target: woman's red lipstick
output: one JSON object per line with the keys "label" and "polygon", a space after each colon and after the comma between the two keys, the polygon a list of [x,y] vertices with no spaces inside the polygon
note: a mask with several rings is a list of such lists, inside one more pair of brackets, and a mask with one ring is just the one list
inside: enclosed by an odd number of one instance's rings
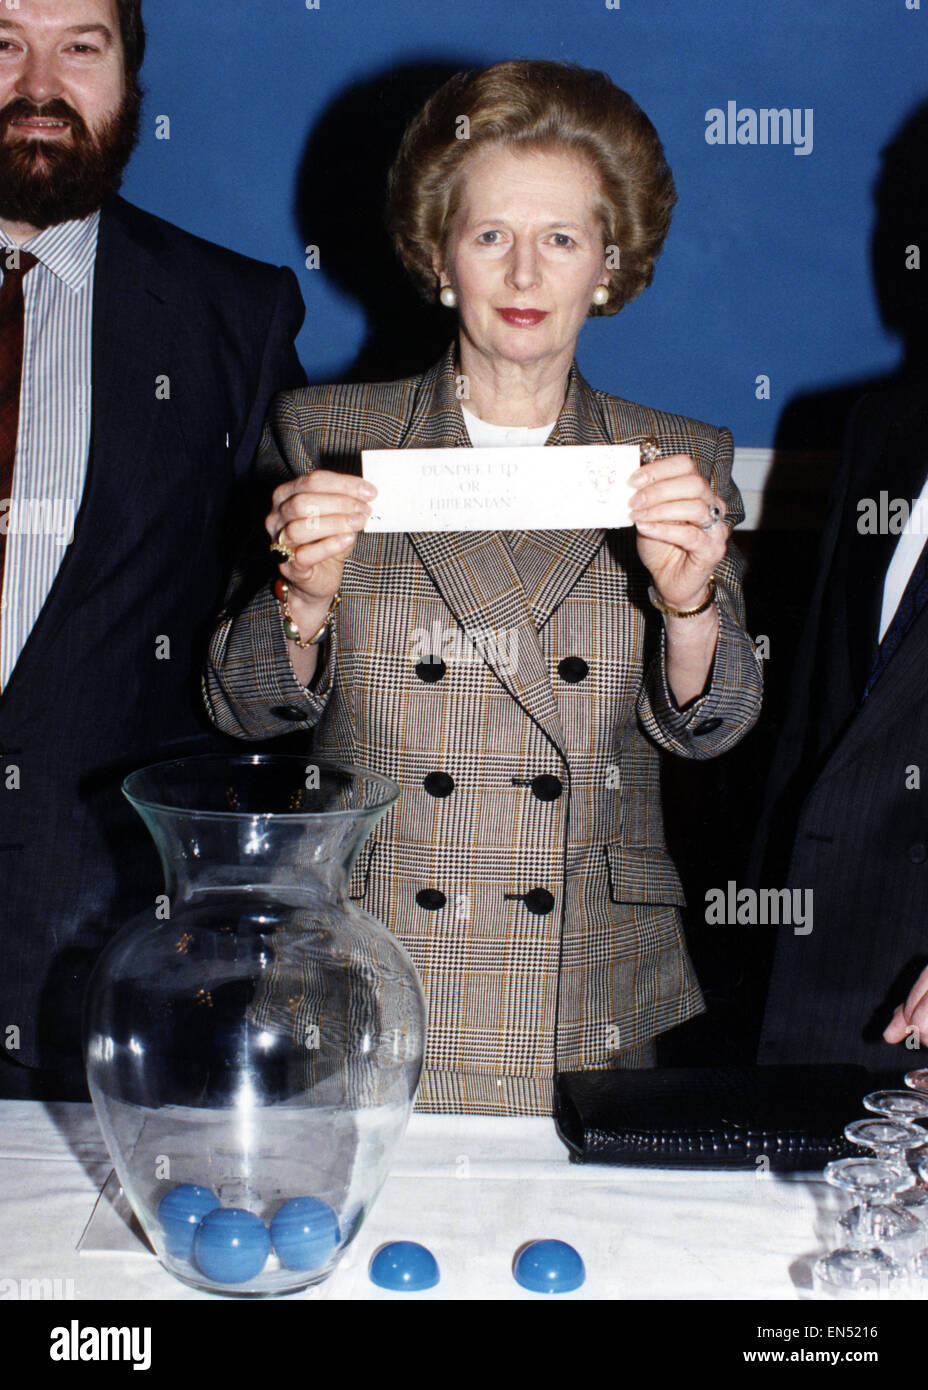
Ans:
{"label": "woman's red lipstick", "polygon": [[496,312],[508,323],[514,326],[525,327],[535,326],[547,317],[548,311],[544,311],[533,309],[503,308],[497,308]]}

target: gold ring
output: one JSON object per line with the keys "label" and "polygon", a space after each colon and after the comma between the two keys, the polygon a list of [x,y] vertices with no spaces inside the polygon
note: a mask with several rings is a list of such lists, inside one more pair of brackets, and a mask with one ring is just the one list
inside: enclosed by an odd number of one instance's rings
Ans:
{"label": "gold ring", "polygon": [[270,552],[279,554],[284,557],[287,561],[291,562],[295,560],[295,551],[280,539],[285,528],[282,528],[278,535],[276,540],[271,543],[270,548]]}

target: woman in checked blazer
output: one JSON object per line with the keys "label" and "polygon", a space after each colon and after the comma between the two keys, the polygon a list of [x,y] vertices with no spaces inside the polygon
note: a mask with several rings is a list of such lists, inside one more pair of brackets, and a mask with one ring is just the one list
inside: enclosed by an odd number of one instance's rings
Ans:
{"label": "woman in checked blazer", "polygon": [[[315,729],[314,753],[377,769],[403,788],[355,867],[351,894],[401,938],[420,972],[428,1003],[429,1032],[419,1108],[490,1113],[551,1113],[554,1070],[649,1065],[656,1036],[704,1008],[679,926],[682,890],[663,835],[659,779],[661,753],[708,759],[734,746],[758,718],[761,669],[744,626],[740,557],[727,537],[744,512],[731,476],[732,444],[728,431],[621,400],[587,385],[573,363],[575,340],[588,313],[614,313],[649,284],[676,197],[652,123],[604,74],[533,60],[456,76],[430,100],[408,129],[390,178],[397,249],[420,286],[458,312],[459,338],[430,372],[387,384],[317,387],[280,394],[265,426],[257,467],[275,489],[265,530],[286,561],[257,587],[235,582],[213,638],[205,681],[206,705],[219,728],[245,739]],[[449,448],[495,443],[644,444],[632,505],[635,525],[612,530],[365,534],[373,489],[358,476],[362,449]]]}

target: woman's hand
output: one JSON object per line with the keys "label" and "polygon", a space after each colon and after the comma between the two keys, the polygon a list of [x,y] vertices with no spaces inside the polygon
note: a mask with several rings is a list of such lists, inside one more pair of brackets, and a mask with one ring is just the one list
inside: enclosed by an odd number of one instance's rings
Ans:
{"label": "woman's hand", "polygon": [[293,552],[293,557],[280,565],[280,574],[290,588],[291,601],[314,611],[326,608],[339,589],[345,559],[352,549],[370,514],[369,501],[376,496],[376,489],[364,480],[353,476],[320,470],[300,476],[277,487],[272,496],[272,509],[264,522],[269,536]]}
{"label": "woman's hand", "polygon": [[[289,548],[294,557],[279,565],[279,571],[289,590],[287,598],[292,619],[305,640],[318,631],[325,621],[331,602],[340,587],[344,563],[371,512],[368,503],[377,494],[373,485],[357,477],[319,470],[293,479],[275,489],[265,525],[271,540]],[[306,687],[316,673],[319,651],[316,645],[301,646],[288,641],[290,661],[296,678]]]}
{"label": "woman's hand", "polygon": [[707,529],[706,525],[711,519],[710,507],[716,507],[724,519],[725,504],[715,495],[689,456],[680,454],[666,457],[643,465],[629,480],[635,491],[630,507],[632,520],[637,529],[637,545],[639,556],[651,575],[658,595],[669,606],[685,610],[699,605],[706,597],[708,580],[725,554],[729,531],[723,520]]}
{"label": "woman's hand", "polygon": [[[682,610],[698,608],[708,596],[708,580],[725,554],[729,528],[723,523],[724,503],[715,495],[688,455],[675,455],[645,463],[629,481],[636,491],[629,509],[637,531],[638,554],[651,575],[659,598],[668,606]],[[719,632],[719,616],[714,604],[702,613],[685,619],[665,615],[667,683],[680,709],[706,692]],[[718,508],[719,522],[707,528],[713,514],[709,508]]]}

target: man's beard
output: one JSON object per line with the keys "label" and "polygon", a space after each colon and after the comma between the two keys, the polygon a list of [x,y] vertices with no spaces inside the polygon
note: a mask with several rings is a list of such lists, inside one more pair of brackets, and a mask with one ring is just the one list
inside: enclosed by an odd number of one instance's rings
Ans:
{"label": "man's beard", "polygon": [[[141,92],[134,78],[130,78],[118,111],[94,136],[80,115],[59,98],[38,106],[24,98],[13,99],[0,113],[0,218],[41,228],[91,215],[107,197],[118,191],[126,165],[138,139]],[[35,137],[17,138],[12,121],[37,116],[66,120],[70,122],[70,140],[43,140]]]}

